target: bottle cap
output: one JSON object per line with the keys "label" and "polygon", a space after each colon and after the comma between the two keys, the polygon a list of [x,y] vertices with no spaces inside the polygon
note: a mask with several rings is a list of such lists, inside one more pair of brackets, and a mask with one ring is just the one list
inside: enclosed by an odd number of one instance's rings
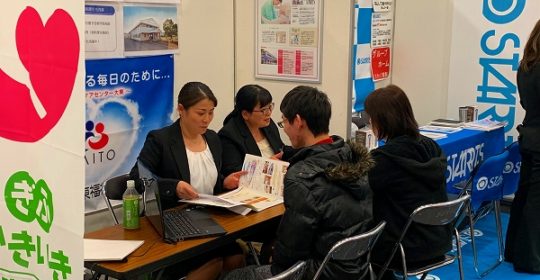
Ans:
{"label": "bottle cap", "polygon": [[134,180],[128,180],[127,183],[127,187],[130,188],[134,188],[135,186]]}

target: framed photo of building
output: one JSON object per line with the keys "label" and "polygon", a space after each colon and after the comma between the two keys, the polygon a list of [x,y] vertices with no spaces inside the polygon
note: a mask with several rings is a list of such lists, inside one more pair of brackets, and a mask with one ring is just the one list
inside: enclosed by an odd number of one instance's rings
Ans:
{"label": "framed photo of building", "polygon": [[255,23],[256,27],[255,72],[256,78],[320,83],[321,75],[320,71],[322,38],[323,0],[256,0]]}
{"label": "framed photo of building", "polygon": [[125,56],[153,55],[168,54],[173,53],[178,51],[178,21],[177,10],[178,6],[174,4],[123,4],[123,35]]}

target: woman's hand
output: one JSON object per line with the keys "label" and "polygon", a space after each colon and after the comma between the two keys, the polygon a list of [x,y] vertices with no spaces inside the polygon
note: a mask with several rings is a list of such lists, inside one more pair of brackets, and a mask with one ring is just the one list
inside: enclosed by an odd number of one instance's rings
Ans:
{"label": "woman's hand", "polygon": [[239,184],[239,180],[241,176],[248,173],[247,171],[240,171],[232,173],[225,178],[223,183],[223,187],[228,190],[231,190],[237,188]]}
{"label": "woman's hand", "polygon": [[184,181],[179,181],[176,187],[176,193],[179,198],[186,199],[194,199],[198,198],[198,194],[194,188],[188,183]]}
{"label": "woman's hand", "polygon": [[277,160],[281,160],[281,159],[283,155],[283,151],[279,151],[281,152],[277,153],[271,157],[270,158],[270,159]]}

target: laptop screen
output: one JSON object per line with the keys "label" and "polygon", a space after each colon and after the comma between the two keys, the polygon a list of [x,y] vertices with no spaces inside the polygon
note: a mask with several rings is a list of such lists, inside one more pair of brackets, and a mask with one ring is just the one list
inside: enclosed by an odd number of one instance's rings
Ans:
{"label": "laptop screen", "polygon": [[137,166],[139,173],[139,177],[144,181],[146,181],[146,208],[145,214],[146,216],[158,233],[161,236],[165,239],[163,218],[161,214],[161,207],[159,199],[158,184],[157,178],[140,160],[137,162]]}

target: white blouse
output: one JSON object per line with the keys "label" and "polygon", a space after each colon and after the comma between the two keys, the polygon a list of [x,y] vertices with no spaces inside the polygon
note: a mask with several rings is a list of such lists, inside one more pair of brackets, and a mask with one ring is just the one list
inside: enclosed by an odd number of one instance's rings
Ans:
{"label": "white blouse", "polygon": [[270,158],[271,157],[275,154],[267,139],[265,137],[264,139],[256,143],[259,149],[261,152],[262,157],[266,158]]}
{"label": "white blouse", "polygon": [[218,177],[218,173],[212,154],[207,144],[206,149],[200,152],[194,152],[190,150],[186,147],[186,150],[190,175],[190,182],[197,192],[203,194],[213,194],[214,188]]}

